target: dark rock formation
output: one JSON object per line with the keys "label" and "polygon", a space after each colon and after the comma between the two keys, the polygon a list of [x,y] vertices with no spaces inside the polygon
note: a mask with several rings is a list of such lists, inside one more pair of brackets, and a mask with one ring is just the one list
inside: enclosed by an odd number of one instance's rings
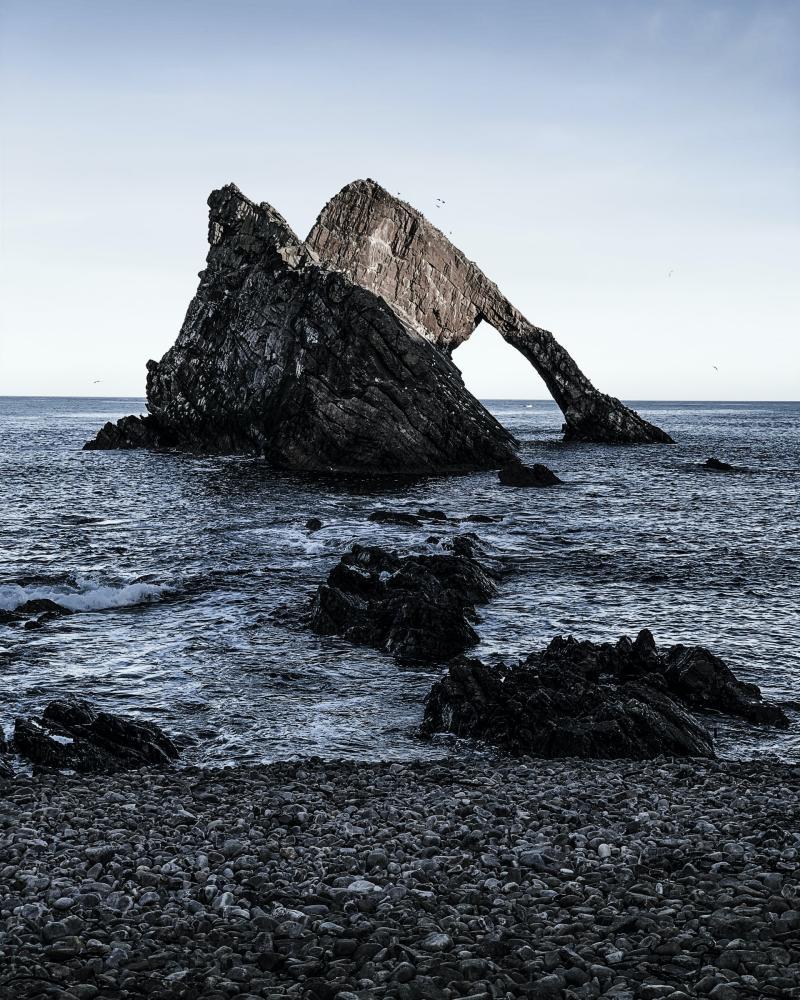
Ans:
{"label": "dark rock formation", "polygon": [[704,468],[715,471],[734,471],[734,466],[728,463],[719,460],[716,458],[712,457],[707,459],[704,464]]}
{"label": "dark rock formation", "polygon": [[514,487],[544,487],[561,484],[562,480],[545,465],[537,463],[531,467],[524,464],[520,461],[516,461],[502,468],[497,475],[501,484]]}
{"label": "dark rock formation", "polygon": [[369,516],[367,520],[378,523],[384,523],[408,526],[419,526],[422,522],[419,516],[402,512],[379,509],[374,511]]}
{"label": "dark rock formation", "polygon": [[208,262],[176,343],[159,362],[148,361],[147,396],[148,418],[127,418],[103,429],[89,448],[168,444],[195,451],[260,453],[277,466],[312,471],[438,473],[497,467],[513,456],[513,437],[466,391],[457,367],[377,295],[317,260],[270,205],[252,203],[232,184],[211,194]]}
{"label": "dark rock formation", "polygon": [[564,436],[571,440],[629,443],[672,442],[668,434],[647,422],[617,399],[598,392],[551,333],[531,324],[500,292],[496,285],[417,210],[396,198],[373,180],[358,180],[344,187],[323,209],[306,241],[324,262],[344,271],[355,281],[378,293],[424,337],[449,354],[469,337],[482,319],[489,323],[536,368],[565,417]]}
{"label": "dark rock formation", "polygon": [[305,525],[306,529],[310,532],[315,532],[321,529],[323,525],[323,523],[319,518],[315,517],[310,517],[307,521]]}
{"label": "dark rock formation", "polygon": [[444,662],[479,641],[470,621],[476,618],[475,605],[487,601],[496,591],[497,566],[486,560],[478,561],[479,545],[474,536],[464,535],[452,539],[453,554],[399,556],[380,547],[355,545],[330,572],[327,582],[319,587],[312,606],[311,628],[321,635],[341,635],[353,642],[375,647],[393,655],[401,662]]}
{"label": "dark rock formation", "polygon": [[177,443],[177,437],[169,434],[165,426],[160,426],[152,416],[131,416],[122,417],[117,423],[107,422],[98,433],[95,439],[86,442],[83,450],[102,450],[168,447]]}
{"label": "dark rock formation", "polygon": [[31,599],[11,610],[0,610],[0,624],[11,625],[23,624],[26,629],[37,628],[49,621],[73,614],[71,610],[48,599]]}
{"label": "dark rock formation", "polygon": [[178,757],[178,750],[174,742],[154,723],[136,721],[97,710],[88,702],[79,699],[49,702],[40,720],[16,718],[13,740],[14,749],[35,764],[84,772],[105,772],[157,764],[166,764]]}
{"label": "dark rock formation", "polygon": [[644,629],[633,643],[625,637],[615,644],[580,642],[571,637],[556,637],[544,651],[531,654],[519,664],[490,667],[478,660],[460,659],[450,665],[446,676],[435,684],[426,700],[423,734],[445,731],[485,740],[513,754],[529,754],[542,757],[646,758],[662,754],[678,756],[712,755],[713,747],[709,732],[688,710],[692,708],[720,711],[779,726],[789,725],[781,709],[763,704],[758,687],[739,682],[723,662],[703,648],[676,646],[659,652],[650,633]]}
{"label": "dark rock formation", "polygon": [[564,414],[568,439],[613,442],[671,441],[670,437],[616,400],[597,391],[551,334],[532,325],[502,296],[494,284],[419,213],[371,181],[358,181],[342,190],[324,209],[304,244],[270,205],[252,203],[233,184],[211,193],[207,265],[176,342],[160,362],[148,361],[147,415],[107,423],[85,449],[173,447],[202,452],[240,452],[261,454],[278,466],[317,472],[442,473],[497,467],[512,459],[514,440],[467,391],[449,355],[485,318],[537,368]]}

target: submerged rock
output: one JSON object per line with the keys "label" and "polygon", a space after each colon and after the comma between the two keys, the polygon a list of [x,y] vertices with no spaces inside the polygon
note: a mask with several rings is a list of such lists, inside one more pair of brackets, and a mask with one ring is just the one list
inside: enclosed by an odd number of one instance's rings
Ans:
{"label": "submerged rock", "polygon": [[542,757],[646,758],[664,754],[675,756],[713,755],[712,735],[689,711],[693,708],[719,711],[782,727],[789,721],[780,708],[763,703],[758,687],[738,681],[724,663],[704,648],[676,646],[659,652],[651,634],[644,629],[634,642],[624,637],[615,644],[579,641],[571,637],[555,637],[544,651],[532,653],[517,665],[489,666],[476,659],[460,659],[450,664],[447,675],[434,685],[426,701],[422,733],[448,732],[484,740],[514,754],[529,754]]}
{"label": "submerged rock", "polygon": [[409,526],[419,526],[422,522],[420,516],[402,512],[379,509],[374,511],[369,515],[368,520],[373,522]]}
{"label": "submerged rock", "polygon": [[715,471],[734,471],[734,466],[730,464],[717,459],[718,458],[711,457],[706,460],[703,467]]}
{"label": "submerged rock", "polygon": [[532,466],[527,466],[520,461],[516,461],[502,468],[497,475],[501,484],[514,487],[544,487],[561,484],[563,481],[545,465],[537,463]]}
{"label": "submerged rock", "polygon": [[180,756],[176,744],[154,723],[138,721],[98,710],[84,699],[71,699],[49,702],[40,720],[16,718],[13,740],[14,750],[37,765],[87,772],[107,772],[156,764],[166,764]]}
{"label": "submerged rock", "polygon": [[441,473],[498,467],[513,456],[514,439],[465,388],[457,367],[379,296],[318,260],[270,205],[252,203],[232,184],[211,194],[207,265],[176,342],[160,362],[148,361],[147,418],[128,418],[103,428],[88,448],[111,448],[169,444],[192,451],[257,453],[280,467],[320,472]]}
{"label": "submerged rock", "polygon": [[313,533],[319,530],[323,527],[323,522],[319,518],[315,517],[310,517],[306,522],[305,526],[308,531]]}
{"label": "submerged rock", "polygon": [[476,618],[475,605],[486,601],[496,592],[497,565],[478,561],[479,545],[474,536],[464,535],[452,539],[453,552],[445,554],[401,556],[380,547],[355,545],[330,572],[327,582],[319,587],[312,606],[311,628],[321,635],[340,635],[353,642],[375,647],[393,655],[401,662],[444,662],[478,642],[477,634],[470,623]]}

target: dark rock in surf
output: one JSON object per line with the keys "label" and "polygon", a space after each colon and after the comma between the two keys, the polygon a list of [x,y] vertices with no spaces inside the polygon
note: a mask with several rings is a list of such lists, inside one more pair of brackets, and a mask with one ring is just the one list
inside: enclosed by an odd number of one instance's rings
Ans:
{"label": "dark rock in surf", "polygon": [[734,466],[728,463],[719,460],[713,457],[707,459],[703,466],[704,468],[715,471],[734,471]]}
{"label": "dark rock in surf", "polygon": [[327,582],[319,587],[312,606],[311,628],[320,635],[340,635],[353,642],[375,647],[393,655],[400,662],[444,662],[478,642],[478,637],[470,622],[476,619],[475,605],[486,602],[496,591],[497,564],[479,561],[479,542],[472,536],[458,536],[452,540],[453,552],[446,554],[401,556],[379,547],[355,545],[330,572]]}
{"label": "dark rock in surf", "polygon": [[308,519],[305,525],[306,529],[310,532],[315,532],[321,529],[323,525],[323,523],[319,518],[313,517]]}
{"label": "dark rock in surf", "polygon": [[171,446],[197,452],[242,452],[263,455],[277,466],[319,472],[438,474],[500,467],[513,457],[515,440],[466,389],[449,355],[485,318],[536,367],[564,414],[566,438],[609,442],[670,442],[671,437],[613,398],[597,391],[551,334],[530,324],[483,274],[418,212],[369,180],[351,183],[326,205],[304,244],[280,215],[267,203],[255,204],[231,184],[211,193],[208,261],[177,340],[161,361],[147,363],[147,417],[130,416],[104,426],[86,450]]}
{"label": "dark rock in surf", "polygon": [[563,481],[545,465],[537,463],[530,467],[518,461],[507,465],[499,471],[498,478],[501,484],[514,487],[544,487],[561,484]]}
{"label": "dark rock in surf", "polygon": [[379,296],[326,265],[293,232],[271,205],[252,203],[232,184],[210,195],[209,249],[206,267],[176,343],[159,362],[148,361],[147,394],[148,416],[107,425],[87,448],[136,447],[167,444],[195,452],[256,453],[280,467],[317,472],[388,473],[443,473],[494,468],[512,458],[515,440],[466,389],[456,366]]}
{"label": "dark rock in surf", "polygon": [[419,526],[422,520],[416,515],[401,512],[378,509],[374,511],[369,515],[368,520],[374,522],[384,524],[392,524],[406,526]]}
{"label": "dark rock in surf", "polygon": [[488,515],[480,513],[476,513],[467,516],[461,519],[465,522],[482,523],[494,523],[502,520],[502,517]]}
{"label": "dark rock in surf", "polygon": [[78,698],[49,702],[40,720],[16,718],[13,740],[14,749],[33,763],[43,766],[70,769],[82,772],[108,772],[151,765],[165,765],[178,758],[179,752],[174,742],[154,723],[142,722],[97,710],[88,702]]}
{"label": "dark rock in surf", "polygon": [[115,423],[107,422],[92,440],[85,443],[84,450],[108,450],[167,447],[177,442],[175,436],[170,434],[164,425],[160,425],[151,415],[138,416],[132,415],[121,418]]}
{"label": "dark rock in surf", "polygon": [[763,701],[761,691],[757,685],[740,681],[723,661],[704,647],[676,645],[667,650],[663,658],[663,675],[670,692],[694,709],[716,711],[741,717],[752,722],[784,728],[789,727],[789,719],[780,707]]}
{"label": "dark rock in surf", "polygon": [[571,637],[555,637],[544,651],[532,653],[518,664],[491,667],[478,660],[462,659],[451,664],[445,677],[435,684],[427,697],[422,732],[428,735],[443,731],[484,740],[511,753],[548,757],[646,758],[662,754],[678,756],[713,755],[710,732],[691,714],[690,709],[714,710],[781,727],[789,724],[781,708],[763,703],[758,687],[738,681],[726,665],[704,648],[676,646],[660,652],[648,630],[643,630],[634,642],[624,637],[615,644],[579,641]]}

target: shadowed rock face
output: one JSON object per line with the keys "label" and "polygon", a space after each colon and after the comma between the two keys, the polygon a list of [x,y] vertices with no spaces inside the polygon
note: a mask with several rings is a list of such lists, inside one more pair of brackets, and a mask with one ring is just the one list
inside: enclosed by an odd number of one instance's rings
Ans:
{"label": "shadowed rock face", "polygon": [[167,445],[198,451],[259,453],[280,467],[314,471],[415,473],[454,472],[496,467],[512,458],[515,440],[464,387],[459,371],[448,358],[401,317],[382,298],[317,260],[272,207],[251,202],[232,184],[210,195],[209,254],[177,341],[160,362],[148,361],[147,395],[149,416],[106,425],[87,449]]}
{"label": "shadowed rock face", "polygon": [[372,180],[360,180],[347,185],[326,205],[305,242],[323,261],[346,272],[353,280],[382,295],[421,335],[449,354],[469,337],[482,319],[488,322],[535,367],[565,416],[564,432],[567,439],[603,442],[634,443],[671,442],[671,437],[613,398],[598,391],[549,332],[533,325],[503,296],[495,284],[416,209],[398,199]]}

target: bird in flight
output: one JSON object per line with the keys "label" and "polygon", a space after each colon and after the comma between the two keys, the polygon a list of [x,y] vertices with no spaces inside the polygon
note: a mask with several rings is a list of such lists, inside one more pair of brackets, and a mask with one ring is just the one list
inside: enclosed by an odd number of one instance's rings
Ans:
{"label": "bird in flight", "polygon": [[93,383],[91,384],[97,384],[101,382],[103,380],[98,379],[97,380],[93,380]]}
{"label": "bird in flight", "polygon": [[717,371],[719,370],[717,366],[715,365],[711,366]]}
{"label": "bird in flight", "polygon": [[668,271],[668,277],[671,277],[674,272],[674,269],[672,269]]}

